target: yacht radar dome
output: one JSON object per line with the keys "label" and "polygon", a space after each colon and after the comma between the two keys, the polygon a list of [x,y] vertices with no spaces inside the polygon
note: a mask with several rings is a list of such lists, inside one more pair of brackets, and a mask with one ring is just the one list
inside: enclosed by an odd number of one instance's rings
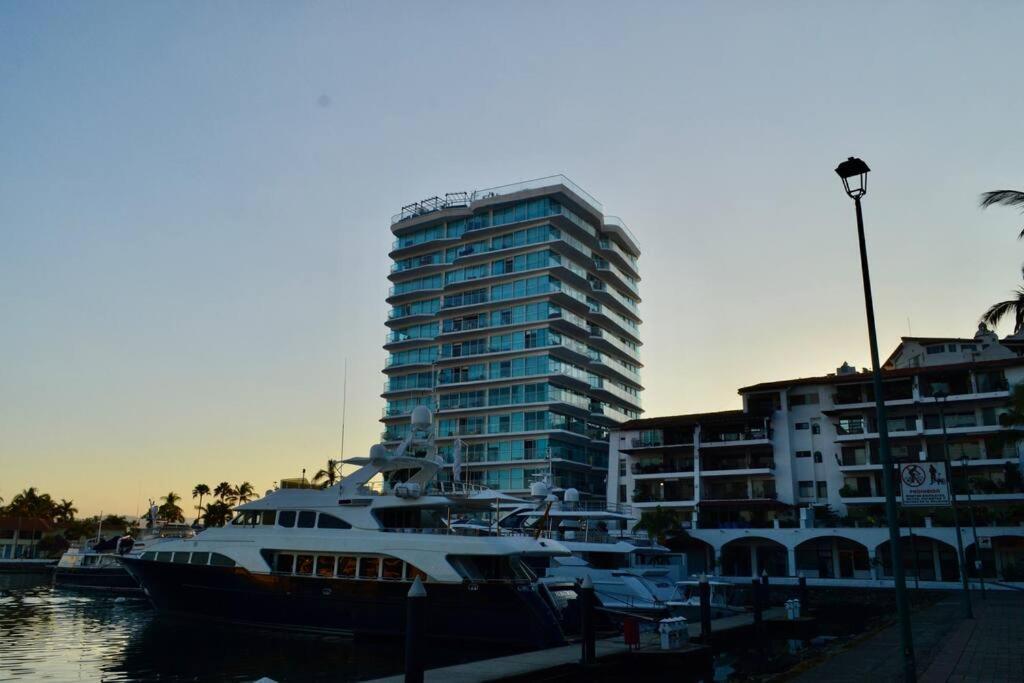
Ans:
{"label": "yacht radar dome", "polygon": [[422,429],[430,427],[433,419],[430,411],[426,406],[420,405],[414,408],[411,417],[411,422],[414,427]]}
{"label": "yacht radar dome", "polygon": [[580,500],[580,495],[578,490],[574,488],[569,488],[564,491],[563,499],[565,503],[578,503]]}
{"label": "yacht radar dome", "polygon": [[371,447],[369,456],[371,464],[372,466],[379,467],[386,463],[388,456],[388,450],[383,444],[375,444]]}

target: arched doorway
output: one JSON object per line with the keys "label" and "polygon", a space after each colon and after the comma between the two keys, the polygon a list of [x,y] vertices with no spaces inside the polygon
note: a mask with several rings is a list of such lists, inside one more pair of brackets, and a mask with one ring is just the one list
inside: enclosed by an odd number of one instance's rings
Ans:
{"label": "arched doorway", "polygon": [[979,574],[976,562],[980,554],[981,566],[981,575],[986,578],[1009,581],[1024,581],[1024,536],[1008,535],[988,536],[984,533],[985,529],[979,529],[979,537],[982,547],[979,552],[974,543],[969,544],[965,549],[967,567],[969,576],[976,578]]}
{"label": "arched doorway", "polygon": [[[904,571],[908,580],[915,579],[922,581],[956,581],[960,579],[959,566],[956,548],[950,544],[924,536],[901,536],[901,546],[903,557]],[[878,546],[878,555],[881,560],[882,572],[885,577],[893,576],[892,565],[891,545],[888,540]]]}
{"label": "arched doorway", "polygon": [[748,577],[760,576],[764,571],[770,576],[788,576],[786,546],[770,539],[758,537],[745,537],[728,542],[722,547],[721,560],[721,574],[725,576]]}
{"label": "arched doorway", "polygon": [[859,578],[868,579],[872,578],[868,548],[862,544],[846,538],[835,536],[824,536],[805,541],[796,546],[796,570],[811,578]]}

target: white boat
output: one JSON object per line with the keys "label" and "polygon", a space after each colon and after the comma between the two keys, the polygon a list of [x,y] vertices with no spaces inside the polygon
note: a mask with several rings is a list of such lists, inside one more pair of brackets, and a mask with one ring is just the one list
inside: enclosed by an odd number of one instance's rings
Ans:
{"label": "white boat", "polygon": [[[690,620],[700,620],[700,613],[699,580],[685,580],[676,582],[673,594],[668,603],[674,615],[683,616]],[[709,580],[711,611],[711,618],[716,619],[746,612],[748,608],[736,604],[736,586],[729,582],[713,580]]]}
{"label": "white boat", "polygon": [[547,566],[538,568],[547,579],[558,582],[570,579],[581,581],[589,575],[602,606],[626,611],[661,614],[669,611],[668,601],[673,597],[676,582],[686,576],[685,556],[643,538],[636,537],[625,530],[633,520],[630,516],[606,509],[588,509],[580,501],[576,489],[561,490],[552,486],[549,476],[531,486],[531,494],[538,503],[514,509],[502,519],[500,526],[504,534],[525,534],[559,541],[572,552],[572,557],[552,557]]}
{"label": "white boat", "polygon": [[225,527],[208,529],[194,538],[167,541],[135,558],[121,558],[158,610],[282,628],[376,635],[403,634],[407,595],[415,578],[425,582],[428,602],[426,630],[431,636],[503,642],[540,647],[564,643],[557,607],[546,590],[541,589],[525,560],[539,557],[541,562],[570,552],[563,545],[546,538],[456,535],[446,521],[464,511],[491,507],[493,498],[478,487],[435,481],[443,460],[436,455],[430,411],[421,406],[413,412],[412,429],[407,439],[392,452],[382,445],[372,447],[369,457],[346,461],[362,466],[338,484],[324,489],[283,488],[237,508],[235,519]]}

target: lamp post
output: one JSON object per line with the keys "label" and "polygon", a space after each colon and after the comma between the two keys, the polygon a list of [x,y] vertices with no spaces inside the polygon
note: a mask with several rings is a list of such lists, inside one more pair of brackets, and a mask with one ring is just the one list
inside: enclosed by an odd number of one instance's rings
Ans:
{"label": "lamp post", "polygon": [[981,593],[982,600],[986,600],[985,589],[985,585],[982,570],[981,550],[978,541],[978,536],[976,526],[975,515],[968,472],[968,459],[966,453],[961,456],[961,464],[967,495],[973,539],[975,550],[975,566],[977,570]]}
{"label": "lamp post", "polygon": [[900,624],[900,632],[904,669],[904,680],[908,683],[916,681],[916,669],[909,609],[903,562],[899,521],[895,498],[895,485],[888,439],[888,432],[877,340],[861,203],[861,199],[866,193],[866,181],[869,168],[862,159],[850,157],[835,169],[842,180],[847,195],[854,200],[858,232],[859,246],[872,367],[873,382],[878,428],[879,452],[882,465],[886,515],[891,549],[897,610]]}
{"label": "lamp post", "polygon": [[[965,557],[963,548],[962,531],[959,521],[955,490],[952,494],[952,509],[957,541],[958,557],[961,575],[964,618],[973,619]],[[933,389],[932,395],[935,399],[938,406],[943,439],[943,454],[948,478],[952,476],[952,470],[948,450],[948,438],[944,412],[944,406],[948,395],[947,391]]]}

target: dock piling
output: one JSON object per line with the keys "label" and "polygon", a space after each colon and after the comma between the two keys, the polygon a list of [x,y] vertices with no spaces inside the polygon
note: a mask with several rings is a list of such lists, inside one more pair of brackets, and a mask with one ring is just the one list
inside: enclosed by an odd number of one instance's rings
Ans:
{"label": "dock piling", "polygon": [[710,585],[706,574],[701,574],[699,581],[699,598],[700,608],[701,638],[703,643],[708,643],[711,635],[711,622]]}
{"label": "dock piling", "polygon": [[579,598],[581,602],[581,623],[582,641],[581,664],[585,667],[593,666],[596,661],[596,635],[595,612],[595,590],[591,579],[588,574],[584,579],[580,587]]}
{"label": "dock piling", "polygon": [[405,683],[424,683],[424,664],[422,654],[423,650],[421,641],[423,632],[422,623],[427,594],[421,579],[417,575],[407,595],[407,611],[405,645]]}

